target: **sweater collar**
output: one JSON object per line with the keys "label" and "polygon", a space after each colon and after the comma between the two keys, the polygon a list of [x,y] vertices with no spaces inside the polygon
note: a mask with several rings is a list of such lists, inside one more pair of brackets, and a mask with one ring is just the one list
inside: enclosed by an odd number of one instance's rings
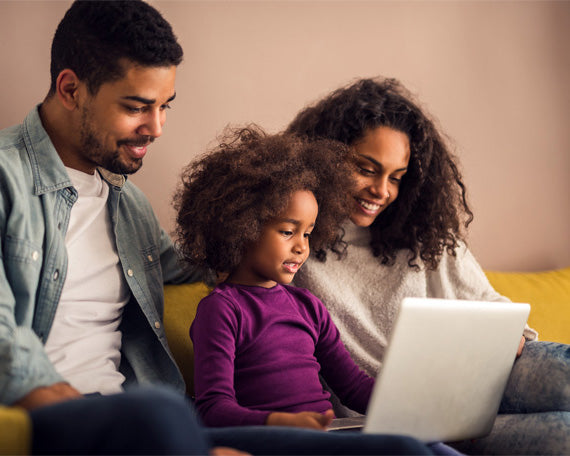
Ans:
{"label": "sweater collar", "polygon": [[350,245],[360,246],[364,246],[368,247],[370,243],[371,239],[371,235],[369,227],[360,227],[354,224],[352,221],[348,220],[343,224],[343,228],[345,232],[343,239],[346,242]]}

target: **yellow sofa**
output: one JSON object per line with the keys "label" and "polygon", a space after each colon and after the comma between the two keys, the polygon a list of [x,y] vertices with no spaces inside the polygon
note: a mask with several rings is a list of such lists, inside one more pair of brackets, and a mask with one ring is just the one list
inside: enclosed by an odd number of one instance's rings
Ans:
{"label": "yellow sofa", "polygon": [[[526,302],[532,304],[528,324],[538,331],[540,340],[570,343],[570,267],[563,269],[543,272],[529,273],[487,272],[487,276],[491,284],[498,292],[516,302]],[[187,332],[195,315],[198,303],[210,290],[202,283],[184,285],[165,285],[165,308],[164,323],[171,349],[186,381],[188,394],[193,394],[193,348]]]}
{"label": "yellow sofa", "polygon": [[[497,291],[514,301],[531,303],[531,310],[528,324],[539,331],[540,339],[561,342],[570,343],[570,267],[558,270],[533,273],[486,272],[489,280]],[[204,283],[165,286],[165,307],[164,324],[171,349],[186,381],[188,394],[193,392],[193,351],[188,331],[195,314],[198,302],[209,293],[209,288]],[[26,413],[19,409],[10,407],[0,407],[0,454],[29,454],[30,423]]]}

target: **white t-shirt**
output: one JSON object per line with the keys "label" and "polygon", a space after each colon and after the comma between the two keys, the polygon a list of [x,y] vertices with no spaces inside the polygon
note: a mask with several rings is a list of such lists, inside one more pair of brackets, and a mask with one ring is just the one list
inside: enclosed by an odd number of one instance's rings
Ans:
{"label": "white t-shirt", "polygon": [[68,256],[67,274],[59,303],[45,348],[49,358],[57,370],[71,385],[84,394],[96,392],[109,394],[121,391],[124,377],[117,369],[120,363],[121,333],[118,329],[124,307],[129,298],[129,291],[123,275],[115,243],[115,239],[107,206],[109,188],[97,172],[91,175],[66,167],[68,173],[79,196],[71,211],[68,229],[65,240]]}

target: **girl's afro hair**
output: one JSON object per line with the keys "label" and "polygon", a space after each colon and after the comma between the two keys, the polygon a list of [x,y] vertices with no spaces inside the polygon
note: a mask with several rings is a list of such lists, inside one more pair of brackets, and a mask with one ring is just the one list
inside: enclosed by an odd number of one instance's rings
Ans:
{"label": "girl's afro hair", "polygon": [[319,210],[316,225],[311,235],[311,246],[318,256],[330,249],[340,255],[345,251],[340,224],[350,215],[350,204],[353,187],[354,154],[350,148],[339,142],[328,140],[309,141],[290,134],[268,135],[255,124],[239,129],[226,128],[219,146],[186,167],[182,174],[182,181],[174,197],[174,205],[177,211],[176,235],[183,258],[194,265],[206,267],[218,273],[230,273],[239,265],[247,247],[258,239],[265,224],[280,214],[286,207],[292,194],[297,191],[308,190],[314,194]]}

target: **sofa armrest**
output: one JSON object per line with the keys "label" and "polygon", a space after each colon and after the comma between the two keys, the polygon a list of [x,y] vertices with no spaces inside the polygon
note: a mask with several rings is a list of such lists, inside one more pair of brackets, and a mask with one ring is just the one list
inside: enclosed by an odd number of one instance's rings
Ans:
{"label": "sofa armrest", "polygon": [[30,418],[25,410],[15,407],[10,407],[0,406],[0,455],[21,455],[30,454],[31,448],[31,423]]}

